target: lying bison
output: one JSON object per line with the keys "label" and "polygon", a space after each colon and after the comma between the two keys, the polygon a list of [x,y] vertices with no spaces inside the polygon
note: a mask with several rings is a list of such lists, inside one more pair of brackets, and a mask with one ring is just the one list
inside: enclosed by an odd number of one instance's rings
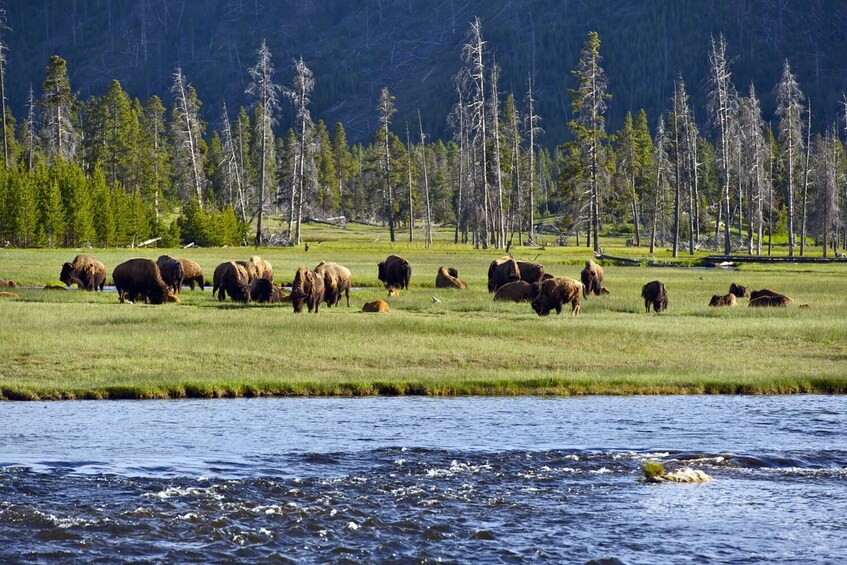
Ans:
{"label": "lying bison", "polygon": [[219,265],[216,269],[216,274],[220,273],[219,285],[217,289],[219,301],[224,301],[227,295],[235,302],[249,302],[251,298],[250,278],[245,266],[236,262],[229,262]]}
{"label": "lying bison", "polygon": [[491,262],[488,272],[488,288],[489,292],[496,292],[499,288],[508,283],[521,280],[521,275],[516,261],[512,257],[505,256]]}
{"label": "lying bison", "polygon": [[8,280],[0,278],[0,287],[12,288],[16,288],[19,286],[17,282],[13,280]]}
{"label": "lying bison", "polygon": [[182,284],[190,286],[191,290],[194,290],[196,284],[198,284],[201,290],[204,290],[204,280],[202,270],[199,264],[191,260],[183,258],[178,259],[182,266],[184,274]]}
{"label": "lying bison", "polygon": [[168,286],[171,292],[175,293],[179,293],[184,280],[184,269],[181,262],[167,255],[163,255],[158,258],[156,262],[161,274],[162,278]]}
{"label": "lying bison", "polygon": [[346,297],[347,306],[350,307],[351,273],[349,269],[342,265],[335,263],[322,261],[315,267],[315,273],[324,280],[324,297],[327,307],[337,306],[343,293]]}
{"label": "lying bison", "polygon": [[750,293],[750,302],[748,306],[753,307],[785,307],[789,304],[795,302],[792,298],[767,289],[763,289],[758,291],[754,291]]}
{"label": "lying bison", "polygon": [[738,298],[749,298],[750,296],[747,288],[743,286],[739,285],[735,283],[731,283],[729,290],[729,292]]}
{"label": "lying bison", "polygon": [[378,263],[378,279],[383,282],[386,289],[396,288],[407,289],[411,278],[411,265],[404,259],[395,255],[389,255],[384,262]]}
{"label": "lying bison", "polygon": [[141,301],[157,304],[161,304],[169,298],[169,288],[162,278],[158,266],[154,261],[144,258],[132,258],[118,265],[113,272],[113,278],[121,304],[128,300],[132,302]]}
{"label": "lying bison", "polygon": [[386,313],[390,311],[390,307],[388,303],[380,299],[376,299],[378,300],[364,304],[362,311],[372,313]]}
{"label": "lying bison", "polygon": [[542,283],[531,284],[521,280],[505,284],[497,290],[494,296],[494,301],[508,301],[519,302],[530,301],[536,298],[539,292]]}
{"label": "lying bison", "polygon": [[521,280],[531,284],[542,281],[544,277],[545,273],[544,267],[538,263],[527,261],[516,261],[520,278]]}
{"label": "lying bison", "polygon": [[709,306],[716,307],[732,307],[736,306],[737,302],[737,296],[731,292],[725,295],[713,295],[709,303]]}
{"label": "lying bison", "polygon": [[295,274],[294,280],[292,284],[291,300],[295,314],[302,312],[304,302],[307,306],[309,312],[318,313],[320,303],[324,298],[324,282],[323,278],[313,271],[305,267],[300,267]]}
{"label": "lying bison", "polygon": [[467,289],[466,283],[459,278],[457,269],[453,268],[449,268],[445,266],[441,266],[438,271],[435,282],[435,287],[445,289]]}
{"label": "lying bison", "polygon": [[547,316],[552,309],[556,310],[557,314],[561,314],[562,308],[564,303],[570,303],[572,308],[571,315],[574,316],[578,315],[580,308],[580,297],[583,293],[583,286],[581,282],[568,278],[563,277],[545,280],[541,284],[538,294],[532,302],[532,309],[540,316]]}
{"label": "lying bison", "polygon": [[104,264],[88,254],[81,254],[76,256],[72,262],[67,262],[63,264],[60,275],[60,281],[67,286],[74,284],[80,289],[91,291],[98,290],[102,291],[105,284],[106,272]]}
{"label": "lying bison", "polygon": [[655,312],[659,313],[667,309],[668,305],[668,298],[665,285],[661,281],[655,280],[644,285],[642,289],[641,295],[644,299],[646,312],[650,312],[651,306]]}
{"label": "lying bison", "polygon": [[592,260],[585,261],[585,266],[581,273],[581,279],[584,289],[584,296],[586,297],[591,294],[598,296],[602,294],[603,287],[602,284],[604,277],[604,272],[601,266],[597,264]]}

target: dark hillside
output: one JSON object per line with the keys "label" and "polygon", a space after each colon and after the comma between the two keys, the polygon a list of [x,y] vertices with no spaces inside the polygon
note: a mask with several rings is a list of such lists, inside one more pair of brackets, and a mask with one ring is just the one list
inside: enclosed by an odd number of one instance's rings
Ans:
{"label": "dark hillside", "polygon": [[[221,0],[200,2],[183,0],[10,0],[4,3],[11,31],[6,33],[9,59],[7,69],[8,99],[16,116],[22,117],[30,84],[38,97],[49,55],[58,54],[67,60],[71,83],[83,98],[103,95],[109,82],[117,77],[130,95],[143,99],[155,94],[168,102],[173,69],[179,65],[203,101],[206,120],[217,122],[224,99],[232,109],[247,103],[244,91],[259,42],[266,37],[277,69],[277,83],[289,83],[292,59],[301,55],[316,77],[312,114],[330,124],[342,120],[352,141],[369,138],[375,127],[375,109],[380,88],[388,84],[397,100],[396,130],[405,121],[415,122],[419,107],[428,130],[441,137],[449,135],[445,118],[456,97],[450,80],[460,66],[459,48],[471,18],[480,16],[485,37],[503,71],[501,88],[523,99],[528,74],[536,77],[535,93],[550,146],[567,137],[568,87],[587,31],[599,31],[612,96],[608,117],[611,129],[619,126],[626,111],[645,107],[652,120],[667,107],[674,77],[680,72],[688,85],[699,120],[705,120],[703,88],[707,79],[709,35],[725,33],[737,88],[746,93],[751,80],[762,97],[766,115],[773,110],[772,90],[788,57],[803,89],[812,101],[818,128],[838,114],[842,90],[847,90],[847,3],[831,0],[680,0],[659,2],[566,0]],[[292,113],[286,111],[280,128],[286,127]]]}

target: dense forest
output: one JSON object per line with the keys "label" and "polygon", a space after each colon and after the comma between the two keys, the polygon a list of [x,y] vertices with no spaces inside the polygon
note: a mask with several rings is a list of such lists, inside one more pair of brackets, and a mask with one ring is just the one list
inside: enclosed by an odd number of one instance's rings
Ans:
{"label": "dense forest", "polygon": [[774,236],[801,255],[810,241],[836,251],[847,243],[845,148],[843,11],[837,3],[754,0],[749,2],[437,2],[297,2],[221,1],[202,11],[191,3],[82,1],[58,10],[7,2],[2,31],[3,167],[0,171],[0,242],[18,246],[134,245],[158,237],[160,245],[299,244],[301,220],[384,224],[390,238],[429,239],[433,225],[451,225],[456,241],[497,248],[536,243],[538,229],[555,234],[560,243],[587,244],[599,252],[603,233],[624,234],[634,246],[670,246],[675,254],[703,249],[768,253]]}

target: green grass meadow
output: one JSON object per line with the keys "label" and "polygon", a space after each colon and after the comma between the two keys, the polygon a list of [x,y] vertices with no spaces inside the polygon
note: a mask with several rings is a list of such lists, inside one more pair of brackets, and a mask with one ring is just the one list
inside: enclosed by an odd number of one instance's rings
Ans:
{"label": "green grass meadow", "polygon": [[[209,286],[205,291],[182,289],[180,305],[119,304],[116,293],[43,290],[44,285],[57,284],[62,262],[71,260],[80,250],[0,250],[0,277],[18,281],[17,298],[0,298],[0,399],[161,398],[281,395],[334,395],[421,394],[432,395],[737,394],[846,393],[847,385],[847,264],[741,265],[738,271],[685,268],[694,261],[687,254],[676,260],[678,267],[657,268],[604,265],[609,296],[584,298],[580,315],[537,317],[528,304],[494,302],[487,290],[487,265],[503,252],[451,244],[451,232],[441,231],[430,250],[421,241],[389,243],[384,230],[354,224],[342,229],[314,225],[304,227],[309,248],[125,249],[84,250],[106,263],[109,284],[112,269],[125,258],[166,254],[197,260],[209,280],[217,263],[259,255],[273,263],[276,282],[289,284],[297,267],[325,260],[344,264],[354,273],[350,307],[322,308],[318,314],[294,314],[290,304],[243,305],[213,300]],[[540,261],[549,273],[578,279],[584,261],[593,255],[586,247],[513,248],[514,258]],[[749,309],[745,299],[735,308],[714,309],[707,306],[712,294],[725,294],[733,281],[757,290],[764,287],[792,296],[797,302],[785,309]],[[389,300],[378,280],[376,263],[393,252],[407,258],[413,267],[412,288]],[[668,286],[670,309],[661,315],[645,314],[640,286],[657,278]],[[440,265],[454,266],[470,288],[466,291],[434,289],[435,275]],[[649,257],[645,248],[628,248],[609,240],[608,255],[673,262],[665,249]],[[362,314],[364,302],[386,298],[393,309],[387,314]]]}

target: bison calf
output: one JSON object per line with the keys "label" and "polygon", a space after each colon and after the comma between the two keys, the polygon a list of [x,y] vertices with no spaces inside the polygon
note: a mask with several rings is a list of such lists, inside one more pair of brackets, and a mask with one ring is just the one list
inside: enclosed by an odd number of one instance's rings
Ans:
{"label": "bison calf", "polygon": [[732,307],[736,306],[737,302],[736,294],[730,293],[722,296],[720,295],[713,295],[709,303],[709,306],[716,307],[721,307],[725,306]]}
{"label": "bison calf", "polygon": [[390,311],[390,307],[388,303],[380,299],[375,300],[375,301],[364,304],[362,310],[363,312],[378,313],[385,313]]}

